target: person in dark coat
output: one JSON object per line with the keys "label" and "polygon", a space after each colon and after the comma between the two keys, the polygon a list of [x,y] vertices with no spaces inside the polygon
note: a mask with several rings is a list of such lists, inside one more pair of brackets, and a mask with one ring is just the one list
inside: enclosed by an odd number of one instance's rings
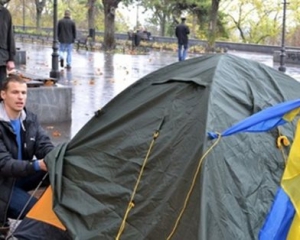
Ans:
{"label": "person in dark coat", "polygon": [[175,34],[178,40],[178,57],[179,61],[182,61],[186,59],[188,48],[188,35],[190,32],[189,28],[185,23],[186,19],[185,17],[181,17],[181,23],[177,25],[175,30]]}
{"label": "person in dark coat", "polygon": [[7,70],[10,71],[15,68],[14,59],[16,54],[16,50],[14,36],[13,31],[12,18],[10,13],[0,2],[0,88],[2,84],[2,83],[6,78],[7,74]]}
{"label": "person in dark coat", "polygon": [[[49,137],[38,122],[36,115],[31,112],[26,110],[25,106],[27,94],[27,85],[25,81],[18,76],[12,75],[7,78],[2,87],[1,94],[2,100],[0,103],[0,193],[0,228],[6,228],[8,218],[17,219],[23,219],[36,202],[37,198],[31,196],[28,191],[35,189],[45,176],[47,171],[47,167],[43,159],[54,147]],[[27,208],[25,205],[28,203]]]}
{"label": "person in dark coat", "polygon": [[63,18],[59,20],[57,29],[58,33],[59,48],[60,56],[60,63],[61,67],[64,67],[64,58],[65,52],[67,52],[67,56],[66,61],[67,65],[66,66],[67,69],[71,69],[72,57],[73,43],[75,42],[76,36],[76,25],[74,21],[70,19],[70,11],[66,9],[65,13],[64,18]]}

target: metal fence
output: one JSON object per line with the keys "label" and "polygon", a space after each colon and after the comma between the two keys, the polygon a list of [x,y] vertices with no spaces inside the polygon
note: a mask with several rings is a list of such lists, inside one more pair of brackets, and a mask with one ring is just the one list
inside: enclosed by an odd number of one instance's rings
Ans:
{"label": "metal fence", "polygon": [[[216,41],[216,48],[246,52],[255,52],[259,53],[272,54],[276,51],[280,51],[281,47],[279,46],[252,44],[237,43],[221,41]],[[53,28],[40,28],[38,32],[36,27],[22,26],[14,26],[14,30],[16,34],[34,35],[42,37],[52,38]],[[152,41],[159,43],[175,43],[177,42],[176,38],[172,37],[168,37],[152,36]],[[189,39],[189,46],[201,46],[206,47],[207,41],[196,39]],[[128,33],[115,33],[116,40],[128,40]],[[84,36],[88,36],[89,33],[88,30],[78,30],[78,35]],[[291,47],[287,46],[286,49],[300,51],[300,47]],[[95,31],[95,36],[104,36],[104,32]],[[34,32],[36,33],[30,33],[30,31]],[[35,34],[38,33],[40,34]]]}

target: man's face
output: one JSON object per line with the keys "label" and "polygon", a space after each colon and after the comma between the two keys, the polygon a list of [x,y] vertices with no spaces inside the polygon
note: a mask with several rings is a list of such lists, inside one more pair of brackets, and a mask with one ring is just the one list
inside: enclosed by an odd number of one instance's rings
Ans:
{"label": "man's face", "polygon": [[6,107],[10,110],[14,112],[18,112],[22,111],[25,105],[27,97],[27,84],[25,83],[11,82],[8,85],[8,86],[7,90],[3,91],[1,91],[1,96],[3,100]]}

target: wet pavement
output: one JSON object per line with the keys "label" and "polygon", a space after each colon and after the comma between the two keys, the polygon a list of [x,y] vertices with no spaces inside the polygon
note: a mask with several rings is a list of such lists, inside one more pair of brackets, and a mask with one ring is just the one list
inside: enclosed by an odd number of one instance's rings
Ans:
{"label": "wet pavement", "polygon": [[[99,52],[89,52],[85,50],[73,51],[72,70],[60,69],[61,76],[57,84],[67,85],[72,87],[72,122],[56,123],[44,125],[45,128],[49,133],[55,144],[67,141],[75,135],[87,122],[93,116],[94,112],[101,108],[114,97],[123,90],[137,80],[149,73],[177,61],[177,57],[176,52],[161,52],[151,51],[144,55],[115,53],[114,54]],[[51,46],[23,43],[18,42],[17,45],[21,50],[26,50],[27,58],[27,62],[26,66],[19,66],[18,69],[27,73],[34,74],[48,79],[51,70],[52,52]],[[278,69],[278,64],[273,65],[273,55],[268,55],[255,53],[229,52],[228,53],[257,61]],[[296,66],[287,66],[287,72],[285,72],[300,81],[300,69]],[[198,55],[189,55],[190,59]]]}

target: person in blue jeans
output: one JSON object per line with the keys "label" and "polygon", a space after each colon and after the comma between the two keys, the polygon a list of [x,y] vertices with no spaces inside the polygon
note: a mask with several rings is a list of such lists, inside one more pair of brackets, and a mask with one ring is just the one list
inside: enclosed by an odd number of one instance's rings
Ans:
{"label": "person in blue jeans", "polygon": [[8,218],[19,219],[23,219],[35,203],[38,200],[27,192],[35,189],[44,178],[45,180],[44,185],[49,185],[48,179],[46,179],[47,167],[43,159],[54,147],[50,139],[37,120],[37,116],[25,108],[27,93],[27,83],[17,75],[10,75],[2,85],[1,93],[0,112],[0,205],[0,229],[8,226]]}
{"label": "person in blue jeans", "polygon": [[178,41],[178,57],[179,61],[182,61],[186,59],[188,48],[188,36],[190,32],[189,28],[185,23],[186,19],[185,17],[181,17],[181,23],[176,26],[175,33],[176,36]]}
{"label": "person in blue jeans", "polygon": [[64,66],[65,53],[67,53],[66,63],[67,63],[66,67],[67,69],[71,69],[72,60],[72,56],[73,44],[75,42],[76,38],[76,26],[75,22],[71,19],[69,10],[66,10],[65,13],[64,18],[60,19],[58,22],[57,28],[59,45],[60,65],[61,67],[65,67]]}

